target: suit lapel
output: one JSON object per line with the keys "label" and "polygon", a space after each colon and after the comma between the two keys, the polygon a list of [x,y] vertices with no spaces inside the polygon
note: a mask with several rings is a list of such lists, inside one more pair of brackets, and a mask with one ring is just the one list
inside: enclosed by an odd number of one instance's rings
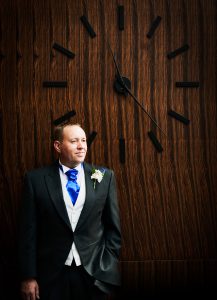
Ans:
{"label": "suit lapel", "polygon": [[59,173],[59,169],[58,164],[56,164],[52,166],[51,170],[48,175],[45,176],[45,179],[50,196],[57,211],[60,216],[67,225],[72,230],[70,222],[68,216],[65,204],[63,197],[61,182]]}
{"label": "suit lapel", "polygon": [[92,166],[86,163],[84,163],[85,182],[86,188],[86,196],[84,206],[83,208],[79,219],[75,230],[77,230],[82,224],[85,221],[93,206],[95,201],[95,192],[96,192],[93,187],[93,181],[91,178],[92,170]]}

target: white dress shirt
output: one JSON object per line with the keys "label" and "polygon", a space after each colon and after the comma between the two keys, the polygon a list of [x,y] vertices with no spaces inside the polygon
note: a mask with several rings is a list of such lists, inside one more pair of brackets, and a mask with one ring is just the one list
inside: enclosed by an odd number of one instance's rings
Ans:
{"label": "white dress shirt", "polygon": [[[60,160],[59,163],[62,166],[63,170],[59,169],[60,176],[63,194],[63,198],[65,203],[68,215],[71,225],[73,232],[75,229],[77,224],[82,210],[84,205],[86,194],[85,178],[84,173],[83,164],[79,164],[75,169],[78,170],[77,178],[77,182],[80,187],[80,190],[75,205],[73,205],[69,194],[67,190],[66,185],[68,181],[68,177],[65,173],[71,168],[69,168],[61,164]],[[65,263],[65,265],[71,265],[74,257],[75,263],[77,266],[81,265],[81,262],[79,254],[73,241],[71,249]]]}

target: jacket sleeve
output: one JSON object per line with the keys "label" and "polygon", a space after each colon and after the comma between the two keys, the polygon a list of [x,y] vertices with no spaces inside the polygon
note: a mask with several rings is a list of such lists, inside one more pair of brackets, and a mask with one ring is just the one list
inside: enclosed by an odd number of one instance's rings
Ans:
{"label": "jacket sleeve", "polygon": [[110,183],[109,184],[108,195],[106,201],[105,207],[103,213],[104,228],[105,238],[105,245],[107,250],[110,251],[118,260],[121,244],[121,232],[120,228],[119,209],[118,205],[116,187],[116,183],[114,173],[115,172],[111,171]]}
{"label": "jacket sleeve", "polygon": [[19,258],[19,265],[21,280],[29,278],[37,278],[36,261],[36,242],[37,238],[36,225],[37,220],[36,215],[36,205],[34,197],[34,193],[30,179],[27,174],[24,179],[23,196],[23,201],[21,206],[19,234],[19,245],[18,252]]}

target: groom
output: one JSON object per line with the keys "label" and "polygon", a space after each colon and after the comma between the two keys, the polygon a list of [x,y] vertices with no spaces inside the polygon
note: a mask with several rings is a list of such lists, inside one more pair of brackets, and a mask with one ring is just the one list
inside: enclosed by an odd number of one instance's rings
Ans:
{"label": "groom", "polygon": [[43,300],[88,300],[98,300],[105,299],[107,294],[120,284],[118,268],[118,259],[121,239],[118,208],[114,174],[112,170],[99,168],[94,170],[92,166],[84,162],[87,150],[86,134],[80,125],[69,123],[55,128],[54,137],[54,147],[59,156],[59,160],[53,165],[28,172],[25,178],[20,230],[19,256],[21,276],[21,292],[24,300],[34,300],[39,298]]}

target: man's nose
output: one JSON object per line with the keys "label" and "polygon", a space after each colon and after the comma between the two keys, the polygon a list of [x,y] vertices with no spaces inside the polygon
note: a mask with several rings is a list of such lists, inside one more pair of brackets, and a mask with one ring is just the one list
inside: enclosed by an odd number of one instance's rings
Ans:
{"label": "man's nose", "polygon": [[78,141],[77,146],[79,148],[83,148],[83,144],[82,141]]}

